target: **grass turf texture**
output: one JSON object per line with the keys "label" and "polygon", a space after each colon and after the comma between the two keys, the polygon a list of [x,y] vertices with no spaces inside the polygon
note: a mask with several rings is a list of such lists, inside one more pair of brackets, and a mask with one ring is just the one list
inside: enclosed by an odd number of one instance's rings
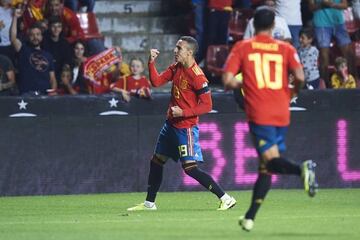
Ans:
{"label": "grass turf texture", "polygon": [[0,240],[9,239],[13,240],[22,239],[30,240],[53,239],[84,239],[88,240],[99,239],[109,240],[116,239],[132,240],[153,239],[159,240],[166,239],[223,239],[324,239],[328,240],[351,239],[360,239],[360,189],[336,189],[334,190],[321,190],[315,198],[310,200],[302,190],[272,190],[257,217],[253,231],[249,233],[242,231],[237,223],[238,217],[244,213],[248,206],[251,195],[251,191],[231,192],[238,201],[238,205],[229,211],[216,211],[218,204],[217,199],[208,192],[192,192],[160,193],[157,201],[158,211],[144,212],[127,212],[126,208],[143,201],[145,193],[109,194],[57,196],[9,197],[0,197]]}

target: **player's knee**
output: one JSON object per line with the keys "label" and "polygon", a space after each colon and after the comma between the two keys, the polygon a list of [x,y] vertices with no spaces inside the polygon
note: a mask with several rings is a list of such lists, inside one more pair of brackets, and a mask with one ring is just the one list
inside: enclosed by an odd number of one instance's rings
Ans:
{"label": "player's knee", "polygon": [[151,160],[151,162],[152,162],[161,166],[163,166],[165,163],[165,161],[158,156],[154,154]]}
{"label": "player's knee", "polygon": [[182,167],[184,171],[187,175],[191,176],[192,172],[196,169],[197,169],[197,163],[195,162],[188,162],[190,163],[186,163],[182,164]]}
{"label": "player's knee", "polygon": [[264,159],[261,159],[260,162],[258,170],[259,174],[270,174],[270,172],[268,166],[269,161]]}

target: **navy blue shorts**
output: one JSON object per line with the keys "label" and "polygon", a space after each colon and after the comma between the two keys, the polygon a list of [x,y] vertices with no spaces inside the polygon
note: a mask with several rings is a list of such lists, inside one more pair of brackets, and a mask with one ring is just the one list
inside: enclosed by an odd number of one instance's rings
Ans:
{"label": "navy blue shorts", "polygon": [[261,154],[263,153],[274,145],[277,145],[280,152],[284,152],[286,149],[285,140],[288,127],[280,127],[265,125],[259,125],[252,122],[250,122],[249,125],[250,131],[253,136],[255,144],[256,149],[260,155]]}
{"label": "navy blue shorts", "polygon": [[155,154],[158,154],[172,158],[175,161],[186,161],[193,160],[199,162],[203,162],[203,159],[201,149],[199,142],[199,129],[197,125],[191,128],[183,128],[179,129],[174,127],[166,121],[161,130],[158,139],[155,151]]}

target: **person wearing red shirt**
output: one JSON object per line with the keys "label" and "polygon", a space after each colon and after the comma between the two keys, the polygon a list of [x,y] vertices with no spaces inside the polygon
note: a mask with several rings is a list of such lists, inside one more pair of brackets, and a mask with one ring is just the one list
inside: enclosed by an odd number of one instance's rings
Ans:
{"label": "person wearing red shirt", "polygon": [[241,217],[239,223],[245,231],[249,231],[253,228],[255,216],[271,186],[271,174],[294,174],[302,177],[305,190],[312,198],[317,190],[317,184],[315,178],[315,163],[309,160],[300,165],[289,161],[279,154],[285,150],[285,136],[290,120],[290,113],[289,109],[291,92],[288,86],[289,71],[291,71],[295,79],[294,94],[297,94],[302,87],[304,80],[303,69],[295,49],[288,43],[276,40],[271,35],[274,26],[275,12],[270,8],[265,6],[257,9],[254,17],[255,37],[235,44],[229,55],[224,68],[223,83],[228,88],[237,88],[237,83],[234,76],[240,72],[244,75],[242,85],[245,101],[245,111],[248,119],[250,131],[253,137],[260,160],[258,177],[254,186],[251,205],[245,216]]}
{"label": "person wearing red shirt", "polygon": [[143,75],[144,69],[144,64],[141,58],[133,58],[130,62],[131,75],[122,77],[114,83],[110,85],[111,90],[117,92],[121,93],[125,101],[130,101],[130,95],[142,98],[151,99],[151,93],[149,80]]}
{"label": "person wearing red shirt", "polygon": [[60,1],[62,0],[49,0],[48,3],[48,8],[47,17],[54,16],[58,16],[62,19],[63,25],[63,35],[69,43],[73,43],[77,40],[85,40],[85,34],[83,30],[80,25],[80,22],[76,15],[77,14],[68,8],[64,7],[62,2]]}
{"label": "person wearing red shirt", "polygon": [[172,158],[176,162],[180,159],[183,168],[186,174],[198,181],[201,185],[208,189],[218,197],[221,201],[218,210],[228,210],[236,204],[236,200],[224,192],[218,184],[213,180],[211,176],[198,168],[197,163],[203,161],[201,149],[199,143],[199,139],[198,116],[210,112],[212,108],[212,101],[207,79],[195,61],[195,55],[198,49],[197,41],[193,38],[188,36],[184,36],[179,39],[174,50],[175,60],[176,63],[167,68],[163,73],[159,74],[156,69],[155,64],[155,60],[159,54],[158,49],[150,49],[149,66],[150,81],[154,87],[160,86],[172,80],[171,98],[167,113],[167,119],[163,127],[160,132],[155,152],[150,163],[150,171],[148,181],[147,197],[145,202],[128,209],[128,211],[147,210],[156,210],[155,199],[162,181],[163,167],[168,158]]}

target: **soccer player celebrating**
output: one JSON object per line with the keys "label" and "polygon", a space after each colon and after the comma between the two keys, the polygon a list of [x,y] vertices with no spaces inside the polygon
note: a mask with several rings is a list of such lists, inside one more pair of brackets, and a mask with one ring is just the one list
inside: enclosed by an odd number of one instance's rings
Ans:
{"label": "soccer player celebrating", "polygon": [[317,190],[317,184],[315,178],[315,163],[309,159],[301,165],[288,161],[279,154],[285,150],[285,136],[290,120],[290,113],[289,109],[291,92],[288,86],[288,75],[290,70],[294,76],[295,84],[292,95],[297,94],[304,84],[304,73],[295,49],[288,43],[273,39],[271,36],[275,15],[274,11],[267,7],[261,7],[256,10],[254,17],[255,37],[235,44],[227,60],[224,68],[223,81],[226,88],[238,88],[238,83],[234,77],[238,72],[242,72],[243,78],[242,86],[245,98],[245,110],[248,119],[250,131],[253,137],[260,160],[258,177],[254,186],[251,206],[244,216],[240,217],[239,223],[245,231],[249,231],[253,228],[255,216],[271,186],[271,174],[288,174],[297,175],[303,179],[304,187],[309,196],[313,197]]}
{"label": "soccer player celebrating", "polygon": [[220,205],[218,210],[228,210],[236,204],[236,200],[224,192],[220,186],[213,180],[211,176],[198,168],[198,162],[203,162],[202,154],[199,142],[198,116],[209,112],[212,108],[212,101],[207,79],[196,63],[194,58],[198,49],[197,41],[193,38],[188,36],[183,36],[178,41],[174,49],[175,63],[167,68],[163,73],[158,73],[155,66],[155,60],[159,54],[158,49],[151,49],[149,59],[149,69],[150,81],[154,87],[158,87],[172,80],[172,85],[171,98],[167,113],[167,119],[163,127],[160,132],[154,155],[150,162],[150,168],[146,201],[134,207],[128,209],[128,211],[147,210],[156,210],[155,199],[162,181],[163,166],[169,157],[176,161],[180,160],[185,173],[195,179],[203,186],[216,195],[220,200]]}

